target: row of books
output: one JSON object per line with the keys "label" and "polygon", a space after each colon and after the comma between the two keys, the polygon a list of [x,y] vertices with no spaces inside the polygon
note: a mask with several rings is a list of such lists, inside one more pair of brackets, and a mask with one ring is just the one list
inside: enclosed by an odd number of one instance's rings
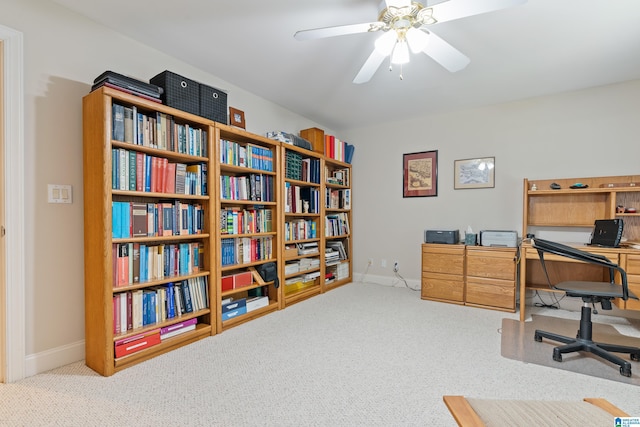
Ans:
{"label": "row of books", "polygon": [[339,189],[339,190],[327,188],[325,190],[325,204],[326,208],[333,209],[351,209],[351,189]]}
{"label": "row of books", "polygon": [[311,187],[300,186],[285,182],[285,212],[290,213],[320,213],[320,203],[319,199],[320,195],[319,189]]}
{"label": "row of books", "polygon": [[221,198],[224,200],[240,200],[263,201],[274,201],[274,179],[272,175],[254,174],[236,176],[220,175],[221,189]]}
{"label": "row of books", "polygon": [[345,162],[351,164],[355,148],[354,146],[346,142],[341,140],[333,135],[325,134],[325,156],[339,161]]}
{"label": "row of books", "polygon": [[347,260],[348,258],[347,248],[344,246],[348,245],[348,239],[343,239],[343,241],[338,240],[326,242],[325,247],[325,261],[328,266],[330,264],[330,260],[334,263],[333,261]]}
{"label": "row of books", "polygon": [[204,217],[204,211],[202,205],[197,203],[186,203],[176,200],[168,202],[149,203],[128,201],[112,201],[112,239],[122,238],[194,235],[203,233]]}
{"label": "row of books", "polygon": [[320,159],[314,158],[303,158],[299,153],[288,150],[287,149],[285,157],[285,178],[290,179],[320,184]]}
{"label": "row of books", "polygon": [[262,260],[268,260],[274,257],[273,237],[256,237],[252,238],[246,237],[239,237],[237,238],[225,238],[221,239],[221,251],[222,265],[226,266],[238,264],[244,264]]}
{"label": "row of books", "polygon": [[207,163],[192,164],[176,163],[169,162],[167,158],[152,156],[145,153],[119,148],[112,148],[112,189],[119,190],[176,194],[203,195],[208,194],[207,183]]}
{"label": "row of books", "polygon": [[116,335],[183,316],[209,307],[207,284],[206,275],[174,283],[169,283],[152,288],[135,290],[113,294],[113,331]]}
{"label": "row of books", "polygon": [[335,280],[341,280],[349,278],[349,261],[342,261],[339,263],[331,266],[327,266],[326,274],[330,273],[334,276]]}
{"label": "row of books", "polygon": [[220,139],[220,159],[221,163],[231,165],[250,168],[265,171],[274,171],[273,158],[273,151],[267,148],[251,144],[240,144],[236,142]]}
{"label": "row of books", "polygon": [[346,213],[337,213],[335,214],[330,214],[325,216],[325,236],[328,237],[339,236],[346,235],[350,233],[349,221],[348,217]]}
{"label": "row of books", "polygon": [[129,242],[127,243],[116,243],[112,244],[113,260],[113,286],[118,287],[164,279],[166,277],[179,277],[199,272],[203,268],[204,256],[204,248],[201,242],[149,245]]}
{"label": "row of books", "polygon": [[227,207],[220,210],[220,222],[221,234],[239,234],[272,232],[272,211],[269,209],[242,209],[238,207]]}
{"label": "row of books", "polygon": [[336,169],[331,171],[326,165],[325,167],[325,179],[328,184],[342,185],[346,186],[350,186],[350,170],[346,168],[344,169]]}
{"label": "row of books", "polygon": [[285,264],[285,275],[295,274],[319,268],[320,266],[320,259],[316,257],[311,258],[303,258],[294,261],[290,261]]}
{"label": "row of books", "polygon": [[208,157],[208,130],[193,127],[188,124],[182,124],[175,122],[173,116],[163,113],[157,112],[146,114],[138,110],[136,106],[127,106],[115,103],[112,106],[112,139],[114,140],[157,149],[161,149],[185,154],[204,157]]}
{"label": "row of books", "polygon": [[120,339],[115,342],[114,347],[115,357],[120,358],[159,344],[168,339],[196,329],[197,322],[197,318],[191,318],[162,328],[158,328],[135,335]]}
{"label": "row of books", "polygon": [[316,220],[308,219],[293,219],[295,220],[286,221],[284,225],[284,240],[286,241],[310,239],[316,238],[318,229]]}

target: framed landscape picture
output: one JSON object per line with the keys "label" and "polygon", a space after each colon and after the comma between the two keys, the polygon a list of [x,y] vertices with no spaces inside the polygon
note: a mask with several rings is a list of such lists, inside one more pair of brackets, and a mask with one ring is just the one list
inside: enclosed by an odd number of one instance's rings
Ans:
{"label": "framed landscape picture", "polygon": [[437,150],[403,154],[403,197],[422,197],[437,196]]}
{"label": "framed landscape picture", "polygon": [[495,157],[484,157],[486,158],[463,159],[454,161],[454,189],[464,189],[493,188],[495,185]]}

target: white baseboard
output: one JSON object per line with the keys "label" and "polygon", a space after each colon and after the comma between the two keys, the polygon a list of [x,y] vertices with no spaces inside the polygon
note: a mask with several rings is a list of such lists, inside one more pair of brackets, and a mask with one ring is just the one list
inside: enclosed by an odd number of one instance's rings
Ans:
{"label": "white baseboard", "polygon": [[406,287],[410,288],[414,290],[419,290],[421,287],[421,283],[419,280],[403,279],[393,276],[364,275],[359,273],[355,273],[353,282],[360,282],[367,283],[376,284],[384,286],[397,287]]}
{"label": "white baseboard", "polygon": [[31,376],[48,371],[52,369],[56,368],[85,359],[85,341],[82,340],[77,342],[38,353],[27,355],[25,359],[25,377]]}

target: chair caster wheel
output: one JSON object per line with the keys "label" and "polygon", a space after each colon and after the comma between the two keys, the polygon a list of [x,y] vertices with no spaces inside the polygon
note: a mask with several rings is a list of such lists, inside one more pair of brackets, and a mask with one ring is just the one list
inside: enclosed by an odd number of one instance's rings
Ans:
{"label": "chair caster wheel", "polygon": [[630,359],[633,361],[640,361],[640,354],[632,353],[630,355]]}
{"label": "chair caster wheel", "polygon": [[554,349],[553,354],[553,360],[558,362],[562,362],[562,354],[556,349]]}
{"label": "chair caster wheel", "polygon": [[632,375],[631,368],[629,367],[620,367],[620,374],[626,377],[631,377]]}
{"label": "chair caster wheel", "polygon": [[540,335],[536,334],[534,336],[535,341],[538,342],[542,342],[542,337]]}

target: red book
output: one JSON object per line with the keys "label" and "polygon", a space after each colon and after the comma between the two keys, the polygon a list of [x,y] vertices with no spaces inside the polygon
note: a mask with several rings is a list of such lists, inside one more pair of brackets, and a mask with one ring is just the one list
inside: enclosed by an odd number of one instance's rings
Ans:
{"label": "red book", "polygon": [[164,158],[160,158],[159,160],[158,187],[158,191],[163,193],[167,193],[168,192],[166,188],[166,175],[167,169],[168,159]]}
{"label": "red book", "polygon": [[144,153],[138,152],[136,154],[136,191],[144,191]]}
{"label": "red book", "polygon": [[160,159],[157,157],[152,157],[151,168],[152,166],[151,173],[151,192],[158,192],[159,190],[158,185],[158,181],[159,163]]}
{"label": "red book", "polygon": [[166,190],[167,193],[175,193],[176,165],[175,163],[167,163],[165,180]]}
{"label": "red book", "polygon": [[149,333],[137,335],[116,341],[115,346],[115,357],[118,358],[140,351],[160,343],[160,333],[159,328],[149,332]]}

